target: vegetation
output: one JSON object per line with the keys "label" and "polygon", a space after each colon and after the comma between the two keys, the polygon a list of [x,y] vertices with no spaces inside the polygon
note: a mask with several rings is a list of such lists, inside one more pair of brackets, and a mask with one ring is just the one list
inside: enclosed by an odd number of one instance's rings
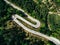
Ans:
{"label": "vegetation", "polygon": [[[60,39],[59,36],[60,38],[59,34],[60,35],[59,31],[60,33],[60,23],[59,19],[60,21],[60,16],[52,14],[53,15],[49,15],[49,21],[52,32],[53,32],[52,35],[53,36],[59,39]],[[53,20],[52,21],[52,19],[53,19]]]}
{"label": "vegetation", "polygon": [[[56,45],[51,42],[46,40],[40,39],[32,35],[31,37],[30,34],[25,31],[23,30],[25,29],[23,29],[14,22],[13,22],[11,17],[13,13],[14,14],[18,14],[23,17],[26,18],[23,12],[17,10],[12,7],[4,2],[4,0],[0,0],[0,45]],[[59,36],[60,38],[59,34],[60,35],[59,31],[60,33],[60,17],[56,15],[56,16],[52,14],[53,15],[49,15],[48,13],[49,9],[48,9],[50,6],[48,2],[46,3],[48,4],[45,4],[41,2],[43,0],[38,0],[38,2],[37,0],[38,4],[32,0],[17,0],[19,1],[15,0],[8,0],[11,2],[16,5],[20,7],[25,11],[31,16],[34,18],[38,19],[41,23],[41,27],[38,27],[40,28],[36,30],[38,30],[42,33],[46,34],[47,35],[55,37],[59,39],[60,39]],[[49,19],[49,23],[51,27],[50,26],[51,30],[49,29],[48,25],[48,21]],[[30,21],[29,18],[28,20]],[[33,21],[32,23],[34,23]]]}

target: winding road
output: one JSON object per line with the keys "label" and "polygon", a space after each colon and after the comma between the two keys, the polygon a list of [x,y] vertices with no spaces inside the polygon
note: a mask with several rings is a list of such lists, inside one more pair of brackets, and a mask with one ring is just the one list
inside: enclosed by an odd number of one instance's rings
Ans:
{"label": "winding road", "polygon": [[10,5],[14,8],[23,12],[24,12],[24,14],[28,16],[28,18],[37,23],[36,24],[36,25],[33,24],[26,20],[20,16],[16,14],[14,15],[12,15],[13,21],[15,22],[24,29],[29,32],[38,36],[41,36],[53,42],[54,44],[59,45],[60,45],[60,40],[57,39],[53,37],[48,36],[39,32],[37,32],[28,28],[21,23],[21,22],[17,20],[17,18],[25,22],[33,27],[37,28],[40,27],[40,22],[37,20],[28,15],[25,11],[20,8],[16,6],[10,2],[6,0],[4,0],[6,3]]}
{"label": "winding road", "polygon": [[26,20],[20,16],[18,16],[17,13],[14,18],[16,17],[17,18],[18,18],[31,26],[35,28],[41,27],[40,26],[40,22],[37,20],[28,15],[27,14],[27,18],[28,18],[33,21],[36,22],[36,25],[33,24]]}

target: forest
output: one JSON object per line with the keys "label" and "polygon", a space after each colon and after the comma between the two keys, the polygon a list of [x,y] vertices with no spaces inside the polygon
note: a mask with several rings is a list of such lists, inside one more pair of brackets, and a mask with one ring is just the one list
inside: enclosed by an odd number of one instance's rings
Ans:
{"label": "forest", "polygon": [[[56,45],[54,44],[50,41],[48,41],[45,39],[41,40],[43,39],[40,39],[37,37],[30,35],[30,33],[24,31],[24,29],[23,29],[14,22],[13,22],[11,17],[13,13],[14,14],[18,14],[23,17],[24,17],[24,16],[23,12],[17,10],[10,6],[11,5],[5,4],[7,3],[3,1],[5,0],[0,0],[0,45]],[[49,15],[48,13],[49,9],[48,9],[47,5],[49,6],[50,5],[48,2],[46,6],[44,3],[38,1],[41,1],[39,0],[37,1],[40,3],[36,4],[33,0],[17,0],[19,1],[15,0],[8,0],[11,2],[16,5],[20,7],[29,14],[31,14],[29,15],[39,20],[40,22],[41,20],[42,25],[39,30],[39,32],[46,34],[46,35],[55,37],[59,39],[60,40],[59,36],[60,38],[59,34],[60,35],[59,31],[60,33],[60,17],[56,15],[57,16],[53,15]],[[51,26],[51,28],[52,30],[49,29],[48,24],[48,19]],[[57,4],[55,5],[59,5],[56,3],[60,1],[55,1],[57,2],[53,1]],[[53,20],[53,21],[52,22],[52,20]]]}

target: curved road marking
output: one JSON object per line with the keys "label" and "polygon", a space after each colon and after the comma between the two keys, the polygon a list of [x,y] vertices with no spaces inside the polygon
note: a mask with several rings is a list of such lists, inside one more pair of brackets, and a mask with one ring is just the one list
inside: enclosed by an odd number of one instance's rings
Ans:
{"label": "curved road marking", "polygon": [[[41,33],[35,31],[30,29],[25,26],[15,18],[17,17],[13,15],[12,17],[14,22],[15,20],[15,22],[20,26],[27,31],[31,33],[36,35],[41,36],[51,41],[57,45],[60,45],[60,40],[57,39],[53,37],[50,37]],[[21,11],[25,13],[24,14],[28,15],[29,16],[28,14],[24,12],[25,11],[20,8],[16,6],[10,2],[6,0],[3,0],[8,4],[12,6],[12,7]],[[34,18],[31,17],[32,21]],[[24,20],[24,19],[23,18],[23,20]]]}

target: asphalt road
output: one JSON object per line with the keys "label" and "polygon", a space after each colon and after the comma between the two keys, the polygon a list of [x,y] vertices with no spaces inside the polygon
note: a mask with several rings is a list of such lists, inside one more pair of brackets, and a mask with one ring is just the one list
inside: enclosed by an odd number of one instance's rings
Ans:
{"label": "asphalt road", "polygon": [[21,23],[21,22],[17,20],[17,18],[22,20],[27,23],[33,27],[37,28],[38,27],[40,26],[40,23],[39,21],[35,19],[28,15],[25,11],[20,8],[16,6],[10,2],[6,0],[4,0],[6,3],[10,5],[14,8],[23,12],[24,12],[25,15],[29,16],[28,18],[29,18],[37,23],[38,23],[39,23],[39,25],[37,24],[35,26],[31,23],[27,21],[20,16],[16,15],[18,14],[12,15],[13,21],[14,21],[20,26],[27,31],[31,33],[36,35],[41,36],[53,42],[54,44],[59,45],[60,45],[60,40],[57,39],[53,37],[48,36],[39,32],[37,32],[28,28]]}
{"label": "asphalt road", "polygon": [[28,18],[33,21],[37,23],[35,25],[26,20],[22,17],[17,15],[16,13],[14,17],[18,18],[31,26],[35,28],[41,27],[40,26],[40,22],[37,20],[28,15],[27,14],[27,18]]}

